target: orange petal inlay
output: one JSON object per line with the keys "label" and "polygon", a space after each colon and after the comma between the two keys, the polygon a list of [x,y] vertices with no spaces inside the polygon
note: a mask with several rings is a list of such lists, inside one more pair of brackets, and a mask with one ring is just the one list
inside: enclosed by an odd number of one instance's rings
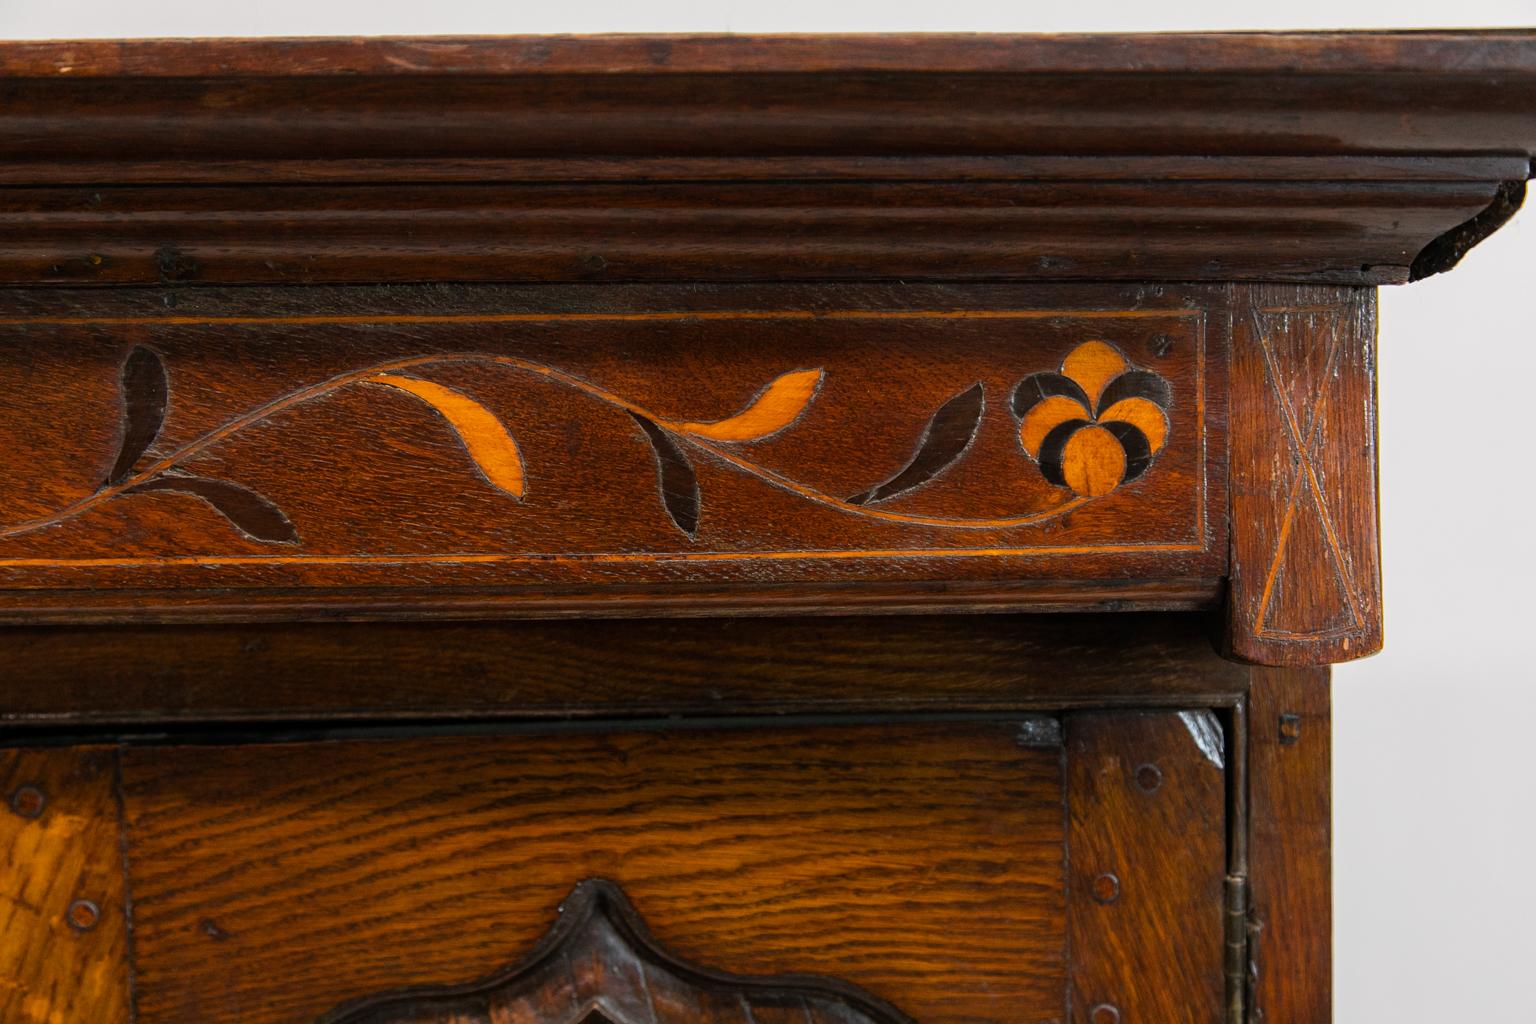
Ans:
{"label": "orange petal inlay", "polygon": [[1166,414],[1155,403],[1143,398],[1128,398],[1115,403],[1100,414],[1099,421],[1118,421],[1128,423],[1138,428],[1146,436],[1152,453],[1158,452],[1165,442],[1169,428]]}
{"label": "orange petal inlay", "polygon": [[1128,368],[1128,363],[1116,349],[1105,342],[1093,340],[1081,344],[1068,355],[1062,365],[1062,372],[1081,386],[1093,404],[1097,404],[1099,398],[1108,382]]}
{"label": "orange petal inlay", "polygon": [[457,391],[429,381],[398,375],[382,374],[368,379],[370,383],[380,384],[410,393],[436,410],[457,434],[474,464],[491,484],[519,499],[523,497],[525,490],[525,476],[522,458],[517,445],[500,421],[482,405]]}
{"label": "orange petal inlay", "polygon": [[1085,497],[1099,497],[1112,492],[1122,482],[1126,468],[1125,449],[1113,434],[1099,426],[1088,426],[1076,432],[1063,449],[1062,467],[1063,475],[1069,487],[1076,493]]}
{"label": "orange petal inlay", "polygon": [[768,385],[744,410],[729,418],[712,422],[688,422],[669,426],[696,436],[718,441],[737,442],[760,440],[786,428],[802,415],[817,391],[823,378],[823,370],[811,369],[784,374]]}
{"label": "orange petal inlay", "polygon": [[1020,443],[1031,458],[1038,458],[1040,446],[1046,435],[1057,426],[1072,419],[1091,419],[1088,412],[1077,400],[1063,396],[1052,396],[1043,399],[1030,408],[1021,421],[1020,430]]}

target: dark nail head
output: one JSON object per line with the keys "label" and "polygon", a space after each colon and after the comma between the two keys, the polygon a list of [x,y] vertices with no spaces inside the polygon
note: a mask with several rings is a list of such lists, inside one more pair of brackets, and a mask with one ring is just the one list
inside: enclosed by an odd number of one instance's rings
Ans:
{"label": "dark nail head", "polygon": [[1159,789],[1163,781],[1163,774],[1157,766],[1149,763],[1139,766],[1135,772],[1136,785],[1145,792],[1152,793]]}
{"label": "dark nail head", "polygon": [[47,801],[45,795],[38,787],[27,785],[18,788],[12,793],[9,802],[11,810],[16,814],[24,818],[35,819],[41,816],[46,806]]}
{"label": "dark nail head", "polygon": [[66,913],[66,920],[71,927],[78,931],[89,931],[97,925],[100,919],[100,908],[93,902],[86,899],[79,899],[71,903]]}

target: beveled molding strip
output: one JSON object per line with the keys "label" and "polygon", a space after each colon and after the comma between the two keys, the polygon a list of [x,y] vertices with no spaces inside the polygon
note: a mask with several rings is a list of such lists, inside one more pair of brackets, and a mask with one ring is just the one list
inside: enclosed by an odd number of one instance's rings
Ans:
{"label": "beveled molding strip", "polygon": [[560,906],[559,917],[544,938],[520,961],[481,980],[462,985],[418,988],[365,999],[324,1014],[316,1024],[654,1024],[712,1024],[792,1019],[803,1024],[914,1024],[910,1017],[884,1001],[844,981],[801,975],[747,977],[691,965],[671,955],[655,940],[619,885],[602,878],[580,881]]}
{"label": "beveled molding strip", "polygon": [[[96,184],[12,184],[0,194],[0,285],[358,284],[435,282],[832,281],[871,280],[934,281],[1207,281],[1262,280],[1370,285],[1402,283],[1447,269],[1520,207],[1529,168],[1525,158],[1500,161],[1496,177],[1435,180],[1408,168],[1403,179],[1334,180],[1348,171],[1323,161],[1294,178],[1135,178],[1139,163],[1118,165],[1106,157],[1107,167],[1085,179],[1030,176],[928,178],[934,171],[867,168],[883,178],[843,178],[800,167],[775,181],[753,166],[723,173],[720,165],[652,181],[650,166],[600,169],[597,180],[424,182],[396,180],[378,164],[291,165],[282,174],[316,178],[286,185],[118,184],[116,166],[94,164],[89,172],[66,166],[48,176]],[[465,165],[454,176],[538,177],[585,172],[580,163],[526,171],[519,165]],[[0,163],[0,180],[24,177],[37,168]],[[184,176],[135,164],[126,178]],[[231,168],[236,177],[258,178],[265,169],[249,161]]]}

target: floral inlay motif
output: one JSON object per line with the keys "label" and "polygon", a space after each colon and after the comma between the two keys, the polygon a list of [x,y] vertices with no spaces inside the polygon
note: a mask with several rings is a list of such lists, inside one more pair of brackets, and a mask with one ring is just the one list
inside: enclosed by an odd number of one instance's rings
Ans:
{"label": "floral inlay motif", "polygon": [[1063,361],[1060,372],[1039,372],[1023,379],[1012,395],[1012,412],[1018,421],[1020,444],[1050,484],[1067,487],[1082,498],[1102,497],[1144,474],[1166,442],[1170,427],[1167,412],[1171,400],[1169,383],[1152,371],[1133,367],[1115,347],[1096,339],[1079,345]]}
{"label": "floral inlay motif", "polygon": [[437,414],[486,484],[517,502],[528,499],[530,473],[520,446],[502,420],[477,398],[422,376],[436,366],[477,364],[516,372],[576,391],[631,418],[655,456],[660,504],[676,528],[692,539],[699,529],[702,501],[693,459],[699,453],[811,502],[849,514],[904,525],[973,530],[1006,529],[1049,521],[1143,476],[1169,437],[1170,387],[1160,375],[1132,365],[1118,350],[1104,341],[1087,341],[1067,355],[1059,372],[1034,373],[1016,385],[1011,404],[1022,448],[1051,485],[1072,491],[1071,499],[1010,515],[972,518],[903,512],[882,506],[937,479],[966,456],[981,432],[987,405],[981,381],[950,397],[931,414],[905,464],[881,481],[844,498],[795,479],[752,458],[749,447],[792,428],[816,401],[826,374],[819,367],[788,371],[767,384],[735,414],[719,420],[669,419],[585,379],[547,365],[511,356],[477,352],[411,356],[350,371],[271,400],[164,454],[153,454],[170,408],[170,376],[162,356],[148,346],[131,349],[121,367],[122,430],[113,465],[93,492],[47,516],[0,527],[0,540],[53,526],[120,498],[156,492],[188,495],[207,503],[245,537],[267,544],[299,544],[299,529],[270,498],[236,481],[195,474],[187,468],[193,458],[237,433],[286,410],[354,386],[376,387],[411,396]]}

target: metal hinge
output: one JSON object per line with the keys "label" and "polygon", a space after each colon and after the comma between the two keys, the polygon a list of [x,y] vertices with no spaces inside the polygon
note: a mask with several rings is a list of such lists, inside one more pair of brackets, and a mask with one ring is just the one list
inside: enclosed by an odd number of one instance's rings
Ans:
{"label": "metal hinge", "polygon": [[1249,1024],[1250,989],[1254,966],[1251,954],[1251,927],[1249,907],[1249,884],[1246,875],[1231,874],[1226,877],[1224,931],[1225,945],[1224,966],[1227,1000],[1226,1024]]}

